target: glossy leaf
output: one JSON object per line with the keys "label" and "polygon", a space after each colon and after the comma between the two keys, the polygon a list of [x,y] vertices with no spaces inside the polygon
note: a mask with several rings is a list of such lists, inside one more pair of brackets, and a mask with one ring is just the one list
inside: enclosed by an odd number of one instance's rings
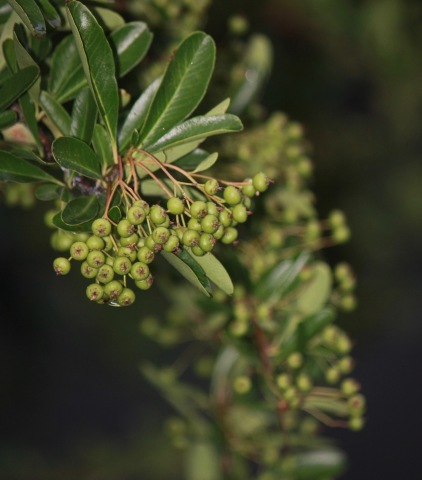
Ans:
{"label": "glossy leaf", "polygon": [[63,136],[55,140],[52,145],[52,152],[54,157],[61,167],[67,169],[72,170],[87,177],[95,179],[101,179],[101,170],[99,161],[94,151],[83,141],[72,137]]}
{"label": "glossy leaf", "polygon": [[69,225],[65,223],[62,219],[61,214],[63,212],[59,212],[53,217],[52,221],[54,225],[58,228],[62,230],[73,232],[91,232],[91,226],[92,222],[91,221],[77,225]]}
{"label": "glossy leaf", "polygon": [[38,37],[43,37],[46,32],[46,27],[43,15],[40,9],[37,4],[34,0],[8,0],[8,2],[16,12],[22,20],[25,25],[29,30],[32,34]]}
{"label": "glossy leaf", "polygon": [[0,110],[3,110],[9,106],[34,84],[34,83],[39,76],[39,68],[35,66],[30,66],[15,73],[4,81],[0,87]]}
{"label": "glossy leaf", "polygon": [[202,256],[195,256],[191,254],[194,259],[203,269],[206,276],[218,287],[222,290],[228,295],[233,295],[234,287],[231,279],[227,271],[220,261],[211,253],[207,253]]}
{"label": "glossy leaf", "polygon": [[83,68],[98,108],[100,114],[112,139],[114,146],[116,139],[119,102],[117,82],[115,76],[115,66],[112,51],[103,30],[87,7],[77,1],[73,1],[67,5],[68,19],[76,41],[76,45],[82,62]]}
{"label": "glossy leaf", "polygon": [[159,88],[154,98],[141,134],[141,144],[152,145],[171,129],[190,115],[202,99],[207,89],[215,63],[215,46],[212,38],[201,32],[195,32],[186,38],[178,47],[168,65]]}
{"label": "glossy leaf", "polygon": [[102,125],[96,123],[94,130],[92,139],[92,143],[95,151],[102,165],[107,166],[113,165],[113,154],[111,142],[110,137],[108,133]]}
{"label": "glossy leaf", "polygon": [[122,154],[130,144],[134,130],[141,130],[145,121],[149,109],[152,101],[161,82],[161,77],[152,82],[149,86],[140,96],[127,115],[125,120],[120,130],[118,140],[119,146],[119,150]]}
{"label": "glossy leaf", "polygon": [[62,185],[62,183],[51,175],[46,172],[39,167],[29,162],[6,151],[0,150],[0,181],[13,181],[23,183],[50,182]]}
{"label": "glossy leaf", "polygon": [[71,123],[70,130],[70,135],[78,138],[89,144],[91,141],[93,134],[94,127],[96,123],[97,115],[97,107],[90,89],[86,87],[79,92],[73,104]]}
{"label": "glossy leaf", "polygon": [[61,213],[61,217],[64,223],[71,226],[76,226],[81,224],[86,223],[95,218],[97,214],[99,209],[99,205],[98,200],[96,196],[82,196],[74,199],[69,202]]}
{"label": "glossy leaf", "polygon": [[141,62],[148,50],[151,44],[153,35],[148,29],[147,25],[142,22],[129,22],[112,32],[109,38],[110,43],[116,54],[116,71],[119,78],[125,75]]}
{"label": "glossy leaf", "polygon": [[185,251],[182,249],[179,255],[162,251],[161,253],[166,260],[182,275],[191,283],[199,289],[204,294],[209,297],[211,296],[211,286],[201,266]]}
{"label": "glossy leaf", "polygon": [[38,0],[38,2],[43,13],[45,17],[45,18],[48,22],[53,28],[59,28],[61,25],[61,18],[56,9],[49,1],[50,0]]}
{"label": "glossy leaf", "polygon": [[242,124],[238,117],[230,114],[210,116],[200,116],[189,119],[173,128],[152,145],[145,141],[142,148],[152,153],[160,151],[183,144],[195,141],[201,142],[210,136],[231,132],[237,132],[243,129]]}
{"label": "glossy leaf", "polygon": [[0,113],[0,130],[10,127],[18,121],[18,117],[16,112],[11,110],[9,110]]}
{"label": "glossy leaf", "polygon": [[40,96],[40,103],[43,110],[48,118],[50,122],[61,135],[69,135],[70,130],[71,120],[70,116],[68,113],[60,103],[56,101],[54,97],[47,92],[43,91]]}
{"label": "glossy leaf", "polygon": [[56,100],[62,103],[74,98],[77,94],[87,83],[80,58],[77,50],[75,40],[71,34],[62,40],[56,48],[52,56],[51,68],[49,77],[48,90],[55,96]]}
{"label": "glossy leaf", "polygon": [[297,301],[297,307],[303,314],[311,314],[320,310],[327,302],[331,291],[332,281],[332,277],[331,270],[327,264],[323,262],[316,262],[313,266],[313,276],[306,287],[302,291]]}

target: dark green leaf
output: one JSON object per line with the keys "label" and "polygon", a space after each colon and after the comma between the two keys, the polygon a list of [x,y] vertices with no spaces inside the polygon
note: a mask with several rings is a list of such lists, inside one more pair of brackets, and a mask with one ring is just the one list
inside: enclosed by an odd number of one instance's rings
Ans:
{"label": "dark green leaf", "polygon": [[186,38],[178,47],[164,74],[163,79],[153,101],[143,128],[141,132],[141,143],[152,145],[171,129],[190,115],[202,99],[207,89],[215,63],[215,46],[212,38],[201,32],[195,32]]}
{"label": "dark green leaf", "polygon": [[101,170],[99,161],[94,151],[84,142],[73,137],[67,137],[63,136],[55,140],[52,145],[52,152],[54,157],[61,167],[72,170],[87,177],[95,179],[102,179]]}
{"label": "dark green leaf", "polygon": [[174,162],[176,165],[188,171],[192,171],[196,169],[202,162],[206,161],[210,156],[209,152],[198,148],[187,154],[181,157]]}
{"label": "dark green leaf", "polygon": [[21,158],[17,157],[6,151],[0,151],[0,181],[12,181],[24,183],[33,183],[46,181],[47,182],[52,182],[61,185],[63,184],[61,182],[37,166],[34,165]]}
{"label": "dark green leaf", "polygon": [[116,53],[116,70],[119,77],[122,77],[135,67],[143,59],[149,48],[153,37],[146,24],[142,22],[129,22],[112,32],[109,39],[111,45]]}
{"label": "dark green leaf", "polygon": [[93,132],[97,117],[97,107],[90,89],[88,88],[82,89],[74,101],[72,112],[72,116],[70,130],[70,135],[78,138],[89,144],[93,136]]}
{"label": "dark green leaf", "polygon": [[140,96],[129,112],[120,130],[118,139],[119,145],[119,150],[122,154],[129,146],[132,138],[132,134],[136,128],[139,132],[142,128],[152,101],[160,84],[161,78],[154,81]]}
{"label": "dark green leaf", "polygon": [[38,67],[34,66],[30,66],[15,73],[10,77],[4,81],[0,88],[0,110],[3,110],[9,106],[34,84],[40,73]]}
{"label": "dark green leaf", "polygon": [[228,295],[233,295],[234,287],[232,281],[228,273],[225,268],[221,263],[212,253],[208,253],[202,256],[195,256],[190,252],[195,261],[202,267],[206,276],[218,287],[222,290]]}
{"label": "dark green leaf", "polygon": [[55,98],[45,91],[42,91],[40,97],[40,102],[41,106],[44,111],[50,122],[58,132],[62,135],[69,135],[71,122],[71,119],[67,111],[63,108],[61,104],[55,100]]}
{"label": "dark green leaf", "polygon": [[36,63],[39,64],[44,60],[45,60],[50,53],[51,52],[52,44],[51,38],[48,35],[41,39],[31,36],[28,38],[29,44],[29,50]]}
{"label": "dark green leaf", "polygon": [[86,223],[80,224],[76,226],[74,225],[68,225],[64,223],[61,217],[61,212],[58,212],[53,218],[53,224],[58,228],[66,231],[77,232],[91,232],[91,226],[92,222],[90,221]]}
{"label": "dark green leaf", "polygon": [[38,200],[45,201],[49,201],[53,200],[60,199],[61,195],[62,189],[60,186],[52,184],[46,184],[38,187],[35,192],[35,196]]}
{"label": "dark green leaf", "polygon": [[75,97],[80,90],[87,84],[87,82],[73,36],[69,35],[62,40],[55,50],[53,54],[48,86],[49,91],[54,95],[57,100],[61,103],[65,102]]}
{"label": "dark green leaf", "polygon": [[99,209],[99,205],[97,197],[93,196],[81,196],[70,201],[66,206],[62,212],[61,217],[64,223],[70,226],[75,226],[86,223],[95,218],[97,214]]}
{"label": "dark green leaf", "polygon": [[324,327],[334,322],[335,318],[335,311],[332,307],[328,307],[310,316],[307,316],[300,325],[301,333],[303,336],[305,341],[307,341],[314,337],[316,334],[323,330]]}
{"label": "dark green leaf", "polygon": [[120,209],[118,206],[114,206],[109,210],[108,215],[108,216],[113,222],[117,223],[121,220],[122,216],[122,214]]}
{"label": "dark green leaf", "polygon": [[38,0],[38,2],[45,17],[49,24],[54,28],[59,28],[61,25],[61,18],[54,6],[47,0]]}
{"label": "dark green leaf", "polygon": [[46,27],[43,15],[37,4],[34,0],[8,0],[8,2],[16,12],[33,35],[39,37],[43,37],[46,32]]}
{"label": "dark green leaf", "polygon": [[103,166],[109,166],[113,165],[113,154],[111,142],[110,137],[108,133],[102,125],[96,124],[94,128],[92,143],[95,151],[100,161]]}
{"label": "dark green leaf", "polygon": [[[5,111],[1,113],[0,114],[0,130],[10,127],[18,121],[18,117],[16,112],[14,111],[8,110],[10,111]],[[1,91],[0,93],[0,99],[1,97]]]}
{"label": "dark green leaf", "polygon": [[86,76],[101,116],[111,137],[113,144],[113,151],[116,142],[119,101],[117,82],[115,76],[115,68],[112,50],[105,36],[104,32],[91,12],[84,5],[77,1],[73,1],[67,5],[68,19],[75,38],[78,50]]}
{"label": "dark green leaf", "polygon": [[[15,28],[13,40],[16,54],[17,63],[20,69],[27,68],[25,67],[33,66],[37,67],[36,63],[21,42],[20,38],[18,37],[19,29],[17,25]],[[39,77],[34,83],[28,90],[29,95],[33,104],[37,106],[39,98],[40,92],[41,79]]]}
{"label": "dark green leaf", "polygon": [[143,143],[143,149],[147,150],[152,153],[160,151],[183,144],[189,143],[195,141],[201,142],[210,136],[231,132],[241,131],[243,127],[241,122],[238,117],[230,114],[210,116],[200,116],[189,119],[173,128],[161,137],[158,141],[151,145],[146,142]]}
{"label": "dark green leaf", "polygon": [[181,250],[179,254],[175,254],[162,251],[161,253],[166,260],[182,275],[208,297],[211,297],[211,285],[202,268],[189,254],[188,252]]}

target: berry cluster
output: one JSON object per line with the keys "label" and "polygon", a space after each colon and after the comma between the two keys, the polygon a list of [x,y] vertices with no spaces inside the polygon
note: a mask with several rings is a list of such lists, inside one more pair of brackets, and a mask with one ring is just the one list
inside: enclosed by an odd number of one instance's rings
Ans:
{"label": "berry cluster", "polygon": [[[86,289],[88,299],[95,302],[123,306],[131,305],[135,300],[135,292],[127,286],[127,277],[132,278],[136,287],[142,290],[148,290],[154,281],[149,267],[158,252],[163,251],[177,254],[183,249],[187,249],[195,256],[202,256],[211,251],[219,240],[224,244],[232,244],[238,237],[237,225],[245,222],[250,214],[251,198],[267,189],[270,182],[264,173],[258,173],[253,178],[238,184],[227,184],[222,188],[216,179],[210,178],[198,187],[203,195],[203,200],[170,196],[167,201],[166,208],[158,203],[152,205],[140,198],[128,204],[125,216],[116,223],[105,217],[95,219],[92,224],[92,235],[80,238],[72,242],[69,249],[70,258],[61,257],[55,258],[53,266],[57,275],[66,275],[70,270],[72,260],[81,262],[80,272],[85,278],[94,280]],[[61,245],[67,245],[71,240],[69,235],[56,233],[56,237],[61,236]],[[217,196],[221,189],[223,196]],[[57,237],[54,242],[60,243]]]}

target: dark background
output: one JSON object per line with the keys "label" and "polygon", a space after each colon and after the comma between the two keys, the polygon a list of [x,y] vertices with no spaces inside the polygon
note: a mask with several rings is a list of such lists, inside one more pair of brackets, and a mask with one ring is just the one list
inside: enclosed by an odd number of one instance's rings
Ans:
{"label": "dark background", "polygon": [[[422,2],[414,0],[343,0],[302,0],[214,1],[204,28],[223,42],[228,16],[238,12],[249,18],[252,31],[265,32],[274,42],[274,70],[262,103],[270,110],[280,109],[304,125],[307,137],[314,147],[315,177],[313,186],[322,216],[336,206],[346,212],[353,233],[350,243],[326,252],[329,261],[348,260],[353,266],[358,276],[359,309],[339,320],[355,341],[356,373],[368,401],[368,424],[362,432],[330,431],[348,453],[351,465],[343,480],[416,478],[421,467],[420,436],[422,425],[420,376],[422,328],[420,291],[422,224],[422,132]],[[86,303],[77,274],[58,280],[50,271],[54,255],[49,246],[49,233],[39,220],[42,210],[24,211],[0,207],[0,262],[2,285],[0,291],[1,334],[0,339],[0,479],[75,478],[114,478],[133,479],[141,457],[143,478],[171,478],[179,460],[160,440],[161,423],[169,410],[164,401],[142,379],[137,365],[154,352],[138,333],[138,322],[143,315],[156,309],[156,300],[125,310],[124,317],[119,309],[105,309]],[[125,475],[117,467],[124,464],[129,473]]]}

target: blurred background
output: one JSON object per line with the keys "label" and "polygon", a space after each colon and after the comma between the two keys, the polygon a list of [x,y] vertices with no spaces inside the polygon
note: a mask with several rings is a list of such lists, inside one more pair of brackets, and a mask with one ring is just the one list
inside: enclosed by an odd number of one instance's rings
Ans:
{"label": "blurred background", "polygon": [[[419,366],[422,361],[421,274],[422,252],[422,3],[418,0],[230,0],[213,0],[202,29],[214,36],[218,46],[226,41],[228,17],[242,14],[249,22],[251,32],[266,33],[274,44],[274,67],[262,101],[268,111],[281,110],[292,119],[302,123],[312,147],[316,173],[312,184],[321,216],[338,207],[347,214],[353,237],[347,244],[324,252],[329,261],[349,261],[357,273],[359,308],[339,320],[355,342],[356,372],[368,401],[368,422],[363,432],[327,431],[347,451],[351,465],[343,480],[415,478],[422,464],[419,437],[422,426],[422,392]],[[0,479],[156,479],[175,478],[179,458],[162,439],[162,422],[171,409],[139,374],[138,365],[143,359],[160,353],[138,333],[140,317],[159,309],[159,290],[153,301],[125,310],[100,308],[85,301],[78,275],[60,279],[52,274],[51,263],[55,256],[49,245],[50,232],[39,222],[46,206],[27,211],[0,205],[0,266],[1,270],[0,307],[1,328],[0,341]]]}

